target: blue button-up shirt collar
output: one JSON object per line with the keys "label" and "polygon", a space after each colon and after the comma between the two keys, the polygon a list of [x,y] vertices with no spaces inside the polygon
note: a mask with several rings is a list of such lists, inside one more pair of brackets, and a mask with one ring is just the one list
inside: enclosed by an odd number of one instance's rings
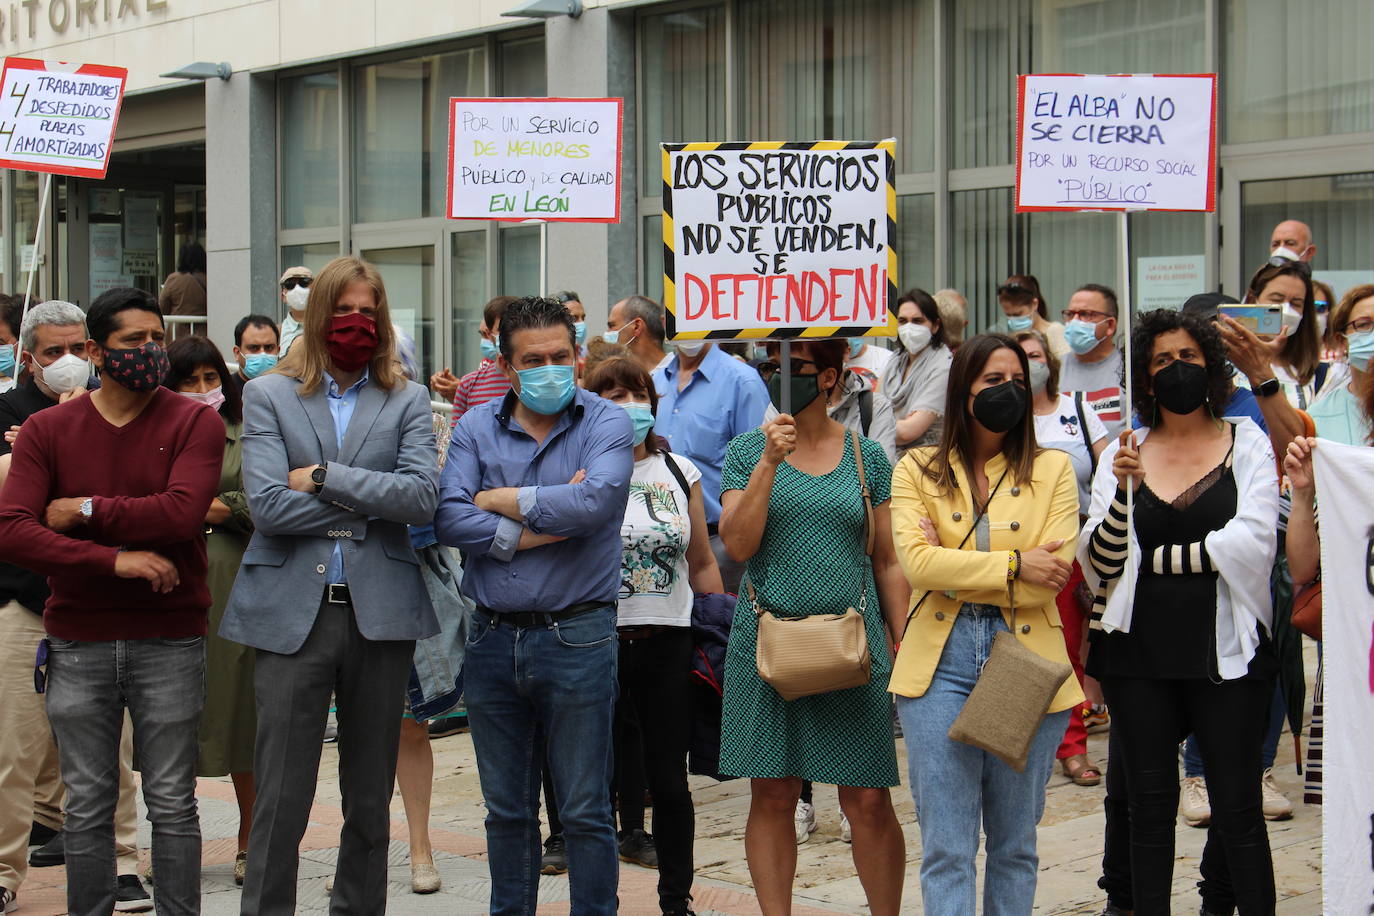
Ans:
{"label": "blue button-up shirt collar", "polygon": [[[347,389],[341,392],[337,382],[326,370],[324,374],[326,399],[334,423],[336,435],[336,447],[341,449],[346,431],[356,407],[360,393],[370,380],[370,368],[365,368],[360,379]],[[328,574],[328,582],[332,584],[346,583],[347,581],[341,545],[336,541],[329,566]]]}

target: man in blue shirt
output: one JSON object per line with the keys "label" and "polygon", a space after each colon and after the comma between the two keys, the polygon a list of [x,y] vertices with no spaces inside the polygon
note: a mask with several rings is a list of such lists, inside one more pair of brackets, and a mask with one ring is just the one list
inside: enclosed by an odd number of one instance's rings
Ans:
{"label": "man in blue shirt", "polygon": [[443,474],[435,529],[440,542],[463,549],[467,559],[462,590],[476,602],[465,658],[465,693],[485,804],[493,916],[533,913],[536,909],[541,855],[538,802],[544,745],[536,739],[542,729],[566,838],[573,913],[614,915],[617,907],[618,847],[608,792],[612,770],[612,731],[617,679],[616,601],[621,581],[621,530],[633,466],[633,426],[625,409],[575,386],[577,351],[573,321],[561,303],[530,297],[510,305],[502,317],[499,366],[512,382],[512,392],[466,413],[456,425]]}
{"label": "man in blue shirt", "polygon": [[721,512],[720,480],[727,447],[733,438],[760,426],[769,403],[767,387],[755,369],[704,341],[679,341],[676,356],[652,375],[660,398],[653,432],[667,439],[673,451],[691,459],[701,472],[708,530],[724,586],[727,592],[736,593],[745,567],[728,556],[717,532]]}

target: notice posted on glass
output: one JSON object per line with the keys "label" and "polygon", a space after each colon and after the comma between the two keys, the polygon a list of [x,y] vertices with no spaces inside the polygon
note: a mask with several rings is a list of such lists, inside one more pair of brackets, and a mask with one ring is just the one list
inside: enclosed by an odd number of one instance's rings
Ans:
{"label": "notice posted on glass", "polygon": [[665,297],[672,333],[766,330],[790,337],[808,328],[888,329],[890,280],[895,282],[890,181],[895,140],[872,143],[771,144],[668,144],[664,145]]}
{"label": "notice posted on glass", "polygon": [[118,118],[127,71],[121,68],[98,65],[65,64],[24,58],[6,58],[0,81],[0,166],[88,178],[103,178],[106,172]]}
{"label": "notice posted on glass", "polygon": [[1026,75],[1020,76],[1016,210],[1145,210],[1212,211],[1215,207],[1216,75]]}

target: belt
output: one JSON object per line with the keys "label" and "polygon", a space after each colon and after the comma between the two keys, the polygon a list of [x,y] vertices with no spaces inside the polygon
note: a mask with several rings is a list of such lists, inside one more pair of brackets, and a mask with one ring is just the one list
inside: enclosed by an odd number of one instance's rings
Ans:
{"label": "belt", "polygon": [[680,630],[684,628],[659,625],[635,625],[618,627],[617,632],[620,640],[628,642],[651,638],[662,633]]}
{"label": "belt", "polygon": [[497,611],[482,605],[476,606],[479,611],[492,617],[495,624],[504,624],[519,628],[540,627],[547,627],[556,622],[567,620],[610,606],[607,602],[590,601],[579,603],[556,611],[529,611],[513,612]]}
{"label": "belt", "polygon": [[347,584],[327,584],[325,592],[324,599],[326,603],[334,605],[345,605],[352,606],[351,594]]}

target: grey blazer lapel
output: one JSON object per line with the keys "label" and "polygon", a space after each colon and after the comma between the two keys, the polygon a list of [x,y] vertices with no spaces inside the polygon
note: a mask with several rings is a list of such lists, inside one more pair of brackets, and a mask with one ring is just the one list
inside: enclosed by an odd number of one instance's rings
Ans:
{"label": "grey blazer lapel", "polygon": [[388,393],[374,382],[370,381],[361,390],[354,410],[349,422],[337,460],[344,465],[351,465],[388,399]]}
{"label": "grey blazer lapel", "polygon": [[322,382],[311,395],[304,395],[298,386],[297,395],[308,417],[319,442],[323,462],[338,460],[338,441],[333,417],[328,405],[324,386],[326,382]]}

